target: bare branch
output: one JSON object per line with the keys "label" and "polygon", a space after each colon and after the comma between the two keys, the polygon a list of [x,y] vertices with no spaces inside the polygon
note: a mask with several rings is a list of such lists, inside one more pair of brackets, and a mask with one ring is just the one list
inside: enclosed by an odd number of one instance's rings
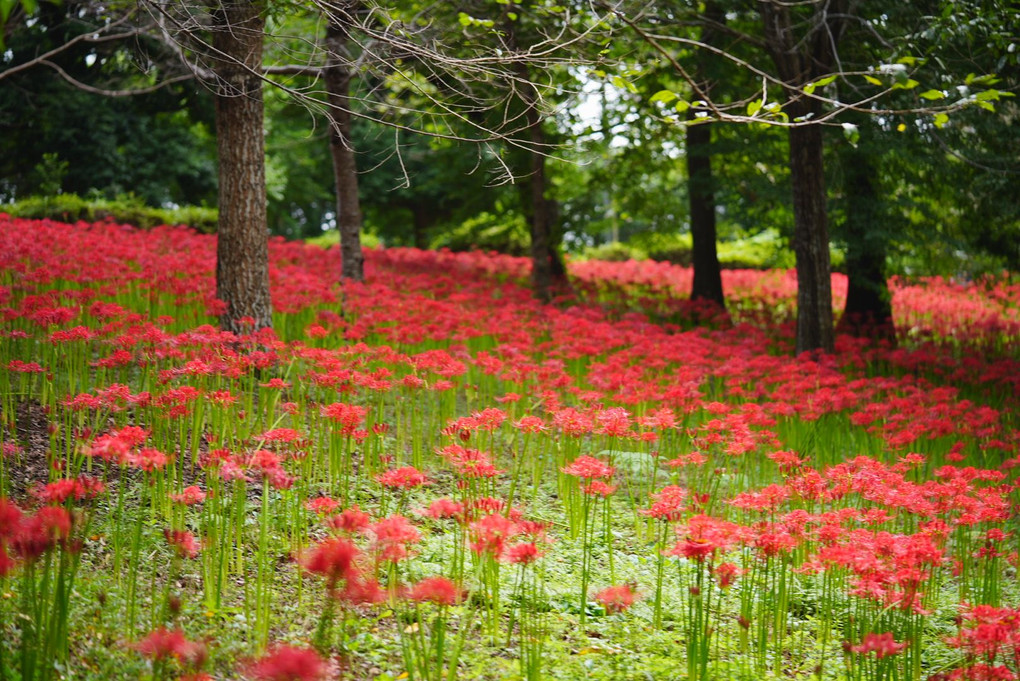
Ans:
{"label": "bare branch", "polygon": [[193,79],[193,75],[189,73],[166,79],[150,86],[117,90],[110,90],[94,87],[77,80],[56,64],[47,60],[41,60],[37,64],[53,69],[67,82],[76,88],[89,93],[110,97],[125,97],[151,93],[171,84]]}

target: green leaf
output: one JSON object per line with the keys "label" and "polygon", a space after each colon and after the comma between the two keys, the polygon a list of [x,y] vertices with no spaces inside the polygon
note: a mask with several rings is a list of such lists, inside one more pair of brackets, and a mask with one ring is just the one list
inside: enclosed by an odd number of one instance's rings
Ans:
{"label": "green leaf", "polygon": [[879,79],[875,77],[868,75],[864,75],[865,80],[871,84],[880,86],[884,83]]}
{"label": "green leaf", "polygon": [[649,102],[653,104],[661,102],[667,104],[678,98],[676,93],[669,90],[661,90],[652,95]]}
{"label": "green leaf", "polygon": [[805,86],[802,90],[807,94],[813,94],[816,88],[827,86],[836,80],[837,75],[831,75],[813,82]]}
{"label": "green leaf", "polygon": [[845,139],[855,148],[857,147],[860,137],[860,133],[857,125],[850,123],[843,123],[842,127]]}
{"label": "green leaf", "polygon": [[679,113],[684,113],[690,108],[690,104],[686,101],[681,99],[682,100],[678,100],[674,106],[675,110]]}
{"label": "green leaf", "polygon": [[937,100],[942,99],[946,96],[940,91],[932,89],[922,93],[919,96],[924,99],[929,100]]}
{"label": "green leaf", "polygon": [[899,58],[896,63],[911,66],[915,65],[918,61],[918,58],[910,55]]}
{"label": "green leaf", "polygon": [[907,79],[904,81],[895,83],[892,87],[892,89],[912,89],[918,86],[919,82],[913,79]]}
{"label": "green leaf", "polygon": [[934,120],[934,124],[936,127],[941,129],[943,127],[947,124],[949,120],[949,116],[944,113],[940,113],[935,115]]}
{"label": "green leaf", "polygon": [[0,0],[0,21],[6,22],[11,12],[17,4],[18,0]]}
{"label": "green leaf", "polygon": [[991,101],[995,101],[999,100],[1000,96],[1000,91],[993,89],[989,90],[983,91],[975,95],[975,100],[979,102]]}
{"label": "green leaf", "polygon": [[762,99],[758,99],[748,103],[747,108],[747,115],[750,117],[754,117],[761,109],[764,103]]}

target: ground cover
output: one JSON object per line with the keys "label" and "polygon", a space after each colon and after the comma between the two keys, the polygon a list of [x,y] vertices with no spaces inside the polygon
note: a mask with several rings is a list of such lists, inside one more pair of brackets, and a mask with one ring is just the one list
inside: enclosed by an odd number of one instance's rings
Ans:
{"label": "ground cover", "polygon": [[678,302],[690,270],[656,263],[573,263],[574,291],[550,307],[537,304],[524,286],[528,261],[503,256],[396,249],[367,252],[367,284],[339,284],[336,252],[282,240],[271,241],[274,328],[236,337],[215,328],[215,238],[179,228],[136,229],[103,223],[70,225],[0,217],[0,407],[0,677],[7,679],[209,678],[496,679],[1015,679],[1020,665],[1017,553],[1018,286],[1007,279],[964,284],[938,279],[893,283],[900,337],[897,347],[841,338],[834,357],[791,357],[792,279],[784,272],[726,273],[733,323],[690,324],[691,306]]}

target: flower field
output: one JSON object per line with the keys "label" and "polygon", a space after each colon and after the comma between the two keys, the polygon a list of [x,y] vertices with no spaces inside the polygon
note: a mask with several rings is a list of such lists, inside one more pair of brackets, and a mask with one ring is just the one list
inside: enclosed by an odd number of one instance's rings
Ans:
{"label": "flower field", "polygon": [[[0,445],[0,679],[9,679],[682,679],[1012,680],[1020,678],[1020,589],[1017,584],[1020,483],[1020,285],[1007,278],[962,284],[942,279],[892,282],[899,343],[881,345],[841,336],[835,356],[792,357],[795,276],[786,272],[726,272],[723,277],[733,323],[687,303],[691,271],[657,263],[572,263],[573,291],[546,307],[534,301],[525,285],[529,262],[505,256],[392,249],[366,252],[367,284],[339,284],[338,253],[296,242],[270,241],[275,327],[238,337],[216,329],[215,238],[182,229],[23,221],[0,216]],[[836,274],[833,287],[840,306],[846,280]]]}

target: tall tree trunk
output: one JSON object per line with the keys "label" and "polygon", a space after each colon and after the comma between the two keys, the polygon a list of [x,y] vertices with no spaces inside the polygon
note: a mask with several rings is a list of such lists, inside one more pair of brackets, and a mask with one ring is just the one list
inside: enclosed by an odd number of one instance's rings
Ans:
{"label": "tall tree trunk", "polygon": [[415,205],[411,208],[413,231],[413,244],[415,248],[422,249],[426,249],[428,242],[428,229],[432,222],[432,217],[424,205]]}
{"label": "tall tree trunk", "polygon": [[880,199],[874,181],[876,170],[870,155],[858,149],[849,148],[842,153],[846,220],[843,226],[847,245],[846,265],[848,278],[847,297],[842,317],[837,328],[839,332],[895,341],[895,329],[892,315],[891,298],[885,271],[888,243],[882,224],[883,220],[879,208]]}
{"label": "tall tree trunk", "polygon": [[[798,288],[797,302],[798,308],[796,338],[796,353],[819,349],[829,352],[834,351],[834,335],[831,284],[831,273],[824,173],[822,128],[816,125],[789,128],[789,157],[793,195],[794,221],[793,243],[795,252]],[[809,113],[809,106],[791,106],[789,111],[792,119]]]}
{"label": "tall tree trunk", "polygon": [[686,135],[686,161],[689,184],[688,190],[692,240],[693,278],[691,300],[708,300],[725,308],[725,301],[722,286],[720,265],[717,254],[716,211],[710,147],[711,139],[710,123],[688,124]]}
{"label": "tall tree trunk", "polygon": [[[712,129],[708,123],[688,124],[686,132],[686,160],[689,186],[688,191],[692,244],[693,278],[690,300],[709,300],[726,309],[717,250],[716,209],[711,157],[711,145]],[[698,50],[695,65],[698,86],[706,98],[710,96],[712,82],[709,76],[709,67],[715,55],[708,55],[705,50]],[[709,0],[705,4],[704,14],[710,22],[725,23],[725,14],[715,1]],[[701,41],[710,47],[716,43],[718,31],[709,23],[701,31]],[[688,112],[688,121],[695,121],[697,109],[692,107]]]}
{"label": "tall tree trunk", "polygon": [[269,284],[268,243],[266,209],[262,84],[260,79],[264,22],[260,14],[261,4],[247,0],[226,0],[214,13],[213,46],[221,58],[214,64],[217,76],[215,106],[219,174],[219,217],[216,272],[217,297],[227,306],[219,321],[224,329],[239,332],[249,328],[241,319],[252,319],[255,329],[272,326],[272,312]]}
{"label": "tall tree trunk", "polygon": [[[789,129],[789,152],[794,213],[794,243],[798,284],[798,304],[796,352],[819,350],[834,351],[834,338],[829,247],[823,155],[823,138],[821,126],[810,124]],[[835,50],[850,15],[850,4],[844,0],[814,4],[813,15],[806,21],[796,14],[799,4],[775,0],[758,0],[758,10],[762,19],[766,47],[784,84],[789,104],[785,110],[792,121],[806,121],[819,116],[821,108],[818,100],[807,98],[801,89],[816,78],[827,73],[836,65]],[[796,35],[801,30],[807,30],[807,35]]]}
{"label": "tall tree trunk", "polygon": [[342,11],[329,17],[327,27],[326,44],[329,55],[325,72],[325,81],[330,109],[330,146],[336,186],[337,220],[340,239],[342,279],[364,281],[363,255],[360,238],[362,223],[359,196],[356,157],[351,135],[352,127],[349,92],[352,75],[348,53],[349,34],[344,23],[359,7],[360,2],[343,2]]}
{"label": "tall tree trunk", "polygon": [[[531,164],[531,173],[529,178],[532,272],[531,281],[535,297],[544,302],[551,300],[552,270],[550,255],[552,246],[550,237],[551,227],[551,212],[545,196],[546,184],[545,159],[541,152],[533,150],[530,154]],[[530,107],[528,117],[531,141],[537,150],[541,150],[545,143],[538,112]]]}

